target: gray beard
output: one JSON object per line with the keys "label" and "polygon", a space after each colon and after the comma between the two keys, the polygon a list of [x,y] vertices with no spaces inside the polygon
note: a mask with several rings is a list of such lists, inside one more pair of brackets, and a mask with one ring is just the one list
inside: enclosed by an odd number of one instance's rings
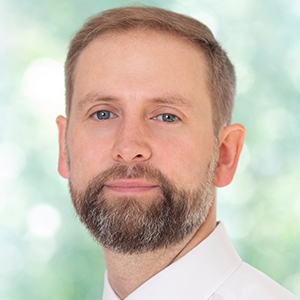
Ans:
{"label": "gray beard", "polygon": [[[213,184],[216,166],[215,152],[206,170],[205,180],[192,190],[180,189],[170,180],[158,170],[147,164],[140,163],[132,166],[122,165],[116,165],[100,174],[90,181],[86,189],[81,192],[77,191],[69,179],[70,192],[73,204],[80,219],[85,225],[95,239],[104,247],[115,252],[127,254],[142,253],[167,247],[178,243],[197,230],[205,221],[213,201],[215,188]],[[115,197],[105,194],[103,187],[110,180],[120,179],[123,178],[144,178],[159,185],[160,191],[149,199],[145,197]]]}

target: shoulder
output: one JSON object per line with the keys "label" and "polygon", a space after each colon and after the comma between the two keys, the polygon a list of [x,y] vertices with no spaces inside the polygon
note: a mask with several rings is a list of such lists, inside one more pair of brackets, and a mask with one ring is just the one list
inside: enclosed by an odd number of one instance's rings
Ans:
{"label": "shoulder", "polygon": [[299,300],[298,298],[267,276],[258,270],[243,262],[241,265],[228,279],[216,292],[210,299],[211,300],[279,300]]}

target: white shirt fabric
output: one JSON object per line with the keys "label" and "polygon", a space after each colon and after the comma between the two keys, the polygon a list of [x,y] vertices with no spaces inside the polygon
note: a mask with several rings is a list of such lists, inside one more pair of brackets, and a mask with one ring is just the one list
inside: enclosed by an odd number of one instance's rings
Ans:
{"label": "white shirt fabric", "polygon": [[[126,298],[126,300],[230,300],[300,300],[267,276],[249,265],[243,262],[236,252],[232,244],[223,224],[219,223],[211,235],[210,235],[198,245],[183,257],[166,268],[151,278]],[[120,300],[116,295],[112,289],[105,273],[105,279],[103,296],[102,300]]]}

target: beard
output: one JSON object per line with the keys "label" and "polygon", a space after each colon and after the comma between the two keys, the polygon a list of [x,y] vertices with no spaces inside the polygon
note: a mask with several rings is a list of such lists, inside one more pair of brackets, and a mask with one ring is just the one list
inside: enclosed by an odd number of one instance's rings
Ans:
{"label": "beard", "polygon": [[[70,192],[73,204],[80,219],[85,225],[93,237],[104,247],[117,253],[129,254],[146,252],[168,247],[184,240],[188,235],[193,233],[205,222],[214,198],[215,188],[213,182],[215,174],[217,156],[215,150],[205,173],[204,180],[191,190],[177,187],[174,182],[157,169],[148,164],[139,163],[132,166],[124,165],[116,165],[98,175],[90,181],[84,191],[78,191],[72,184],[71,178],[69,180]],[[109,181],[124,178],[143,178],[158,185],[158,192],[153,196],[120,197],[114,196],[105,192],[104,186]]]}

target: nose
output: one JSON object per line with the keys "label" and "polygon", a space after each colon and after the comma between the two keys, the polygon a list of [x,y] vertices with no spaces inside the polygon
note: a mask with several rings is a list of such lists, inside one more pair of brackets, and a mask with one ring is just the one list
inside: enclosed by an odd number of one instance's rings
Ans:
{"label": "nose", "polygon": [[149,160],[152,155],[151,149],[149,141],[149,135],[146,126],[141,122],[137,123],[129,122],[126,123],[124,122],[118,132],[116,138],[112,151],[112,156],[114,160],[118,162],[123,163],[130,165],[134,163],[143,162]]}

